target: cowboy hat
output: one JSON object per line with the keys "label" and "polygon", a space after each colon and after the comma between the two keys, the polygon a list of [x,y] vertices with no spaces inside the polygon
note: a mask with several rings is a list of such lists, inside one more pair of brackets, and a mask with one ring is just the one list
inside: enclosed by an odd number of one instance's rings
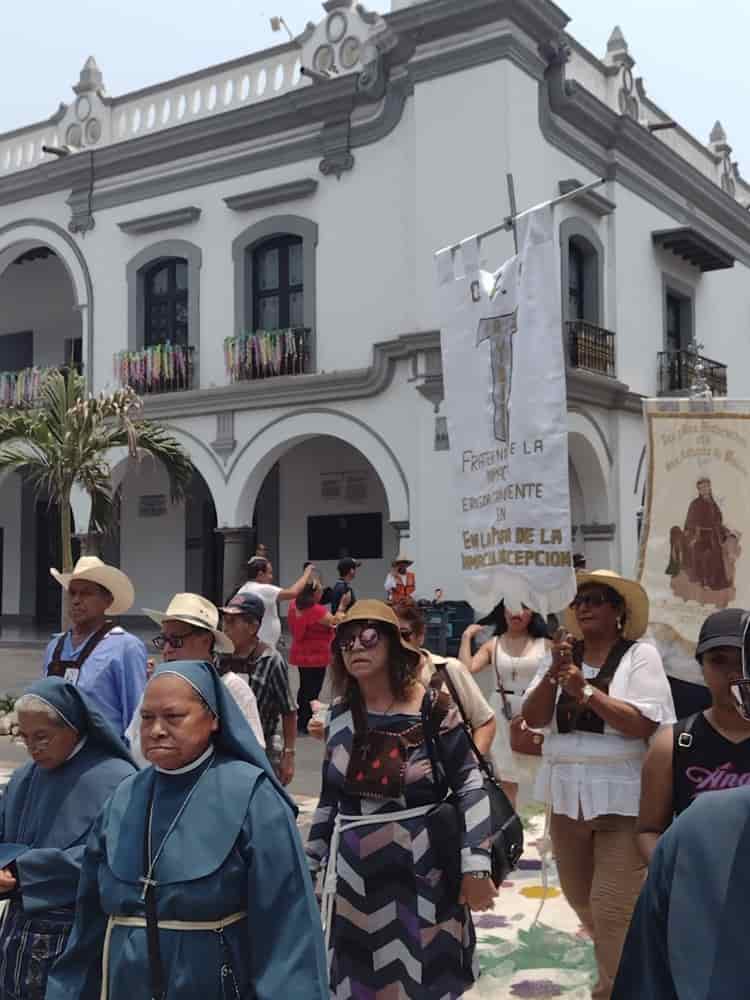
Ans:
{"label": "cowboy hat", "polygon": [[219,629],[219,612],[216,606],[211,602],[199,595],[191,593],[178,593],[172,598],[166,611],[162,612],[145,608],[141,610],[160,626],[164,620],[176,620],[209,631],[213,634],[215,642],[215,648],[218,653],[232,654],[234,650],[234,645],[227,635]]}
{"label": "cowboy hat", "polygon": [[[595,584],[608,587],[617,592],[624,601],[626,609],[626,618],[622,633],[623,638],[630,640],[637,640],[647,631],[649,619],[649,599],[643,587],[635,581],[625,578],[610,570],[595,570],[588,572],[580,572],[576,575],[577,587],[579,591],[583,586]],[[575,612],[571,607],[565,611],[565,627],[578,639],[582,634],[576,619]]]}
{"label": "cowboy hat", "polygon": [[356,602],[347,612],[336,628],[338,629],[352,621],[369,621],[382,623],[390,626],[397,636],[401,646],[407,652],[415,667],[421,661],[421,653],[406,641],[401,635],[400,631],[399,620],[392,608],[379,600],[371,599],[364,599]]}
{"label": "cowboy hat", "polygon": [[405,564],[409,566],[413,565],[413,560],[406,556],[401,552],[392,562],[391,566],[397,566],[401,564]]}
{"label": "cowboy hat", "polygon": [[50,575],[67,591],[72,580],[83,580],[95,583],[107,590],[112,596],[113,600],[106,610],[113,615],[124,614],[132,607],[135,595],[133,585],[125,573],[114,567],[106,564],[96,556],[82,556],[76,563],[72,573],[64,573],[50,567]]}

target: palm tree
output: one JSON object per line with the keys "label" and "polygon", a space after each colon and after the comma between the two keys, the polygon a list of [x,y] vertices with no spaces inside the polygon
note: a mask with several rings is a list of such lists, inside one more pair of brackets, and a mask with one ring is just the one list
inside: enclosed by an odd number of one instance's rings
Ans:
{"label": "palm tree", "polygon": [[189,457],[177,441],[159,424],[142,418],[142,402],[130,386],[96,397],[86,394],[84,377],[70,368],[66,373],[54,369],[46,375],[41,385],[39,405],[28,409],[11,409],[0,414],[0,471],[17,471],[28,477],[38,492],[59,508],[63,573],[73,569],[71,517],[71,495],[75,484],[85,490],[91,499],[90,532],[105,532],[111,523],[113,505],[111,469],[107,456],[111,449],[125,447],[133,459],[145,454],[161,461],[168,474],[172,502],[178,502],[184,498],[193,470]]}

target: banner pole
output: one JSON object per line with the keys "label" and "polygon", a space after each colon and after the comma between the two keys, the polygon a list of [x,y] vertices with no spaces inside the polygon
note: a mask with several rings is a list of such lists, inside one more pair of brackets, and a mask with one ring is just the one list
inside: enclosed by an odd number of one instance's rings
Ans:
{"label": "banner pole", "polygon": [[[518,213],[512,214],[501,223],[489,229],[466,238],[471,239],[482,240],[503,231],[514,231],[517,220],[542,208],[554,206],[593,190],[607,182],[607,178],[600,178],[596,180]],[[434,252],[438,254],[447,251],[455,252],[461,249],[462,241],[442,248]]]}
{"label": "banner pole", "polygon": [[518,236],[516,222],[517,214],[517,205],[515,193],[514,179],[512,173],[507,173],[506,178],[508,191],[509,203],[511,214],[509,218],[511,225],[513,236],[515,253],[518,254]]}

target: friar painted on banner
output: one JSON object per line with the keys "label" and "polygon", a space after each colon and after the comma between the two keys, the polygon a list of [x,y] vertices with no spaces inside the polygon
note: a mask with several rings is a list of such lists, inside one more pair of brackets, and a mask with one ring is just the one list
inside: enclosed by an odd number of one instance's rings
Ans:
{"label": "friar painted on banner", "polygon": [[705,618],[718,608],[750,606],[750,560],[745,557],[743,534],[750,502],[750,401],[657,399],[644,401],[648,448],[648,486],[644,525],[641,538],[640,581],[650,597],[650,637],[657,645],[672,686],[676,705],[688,715],[708,704],[708,695],[694,653],[698,632]]}
{"label": "friar painted on banner", "polygon": [[696,483],[698,495],[690,501],[683,528],[674,525],[670,532],[670,558],[666,573],[672,577],[671,588],[674,595],[686,601],[694,600],[704,605],[726,606],[735,600],[735,566],[740,554],[740,533],[725,526],[721,507],[713,496],[711,479],[704,475]]}

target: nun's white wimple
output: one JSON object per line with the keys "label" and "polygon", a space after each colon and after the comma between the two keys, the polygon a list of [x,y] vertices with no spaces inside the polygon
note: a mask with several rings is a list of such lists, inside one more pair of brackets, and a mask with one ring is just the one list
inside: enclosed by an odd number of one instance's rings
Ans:
{"label": "nun's white wimple", "polygon": [[[35,693],[30,693],[27,697],[36,699],[41,702],[54,712],[67,726],[77,732],[79,731],[77,727],[70,722],[58,708],[43,697]],[[23,711],[23,707],[21,707],[21,711]]]}
{"label": "nun's white wimple", "polygon": [[208,703],[203,693],[197,685],[178,671],[166,669],[160,669],[158,676],[162,676],[166,674],[172,675],[180,678],[190,685],[196,692],[199,696],[202,702],[215,719],[216,718],[216,714]]}

